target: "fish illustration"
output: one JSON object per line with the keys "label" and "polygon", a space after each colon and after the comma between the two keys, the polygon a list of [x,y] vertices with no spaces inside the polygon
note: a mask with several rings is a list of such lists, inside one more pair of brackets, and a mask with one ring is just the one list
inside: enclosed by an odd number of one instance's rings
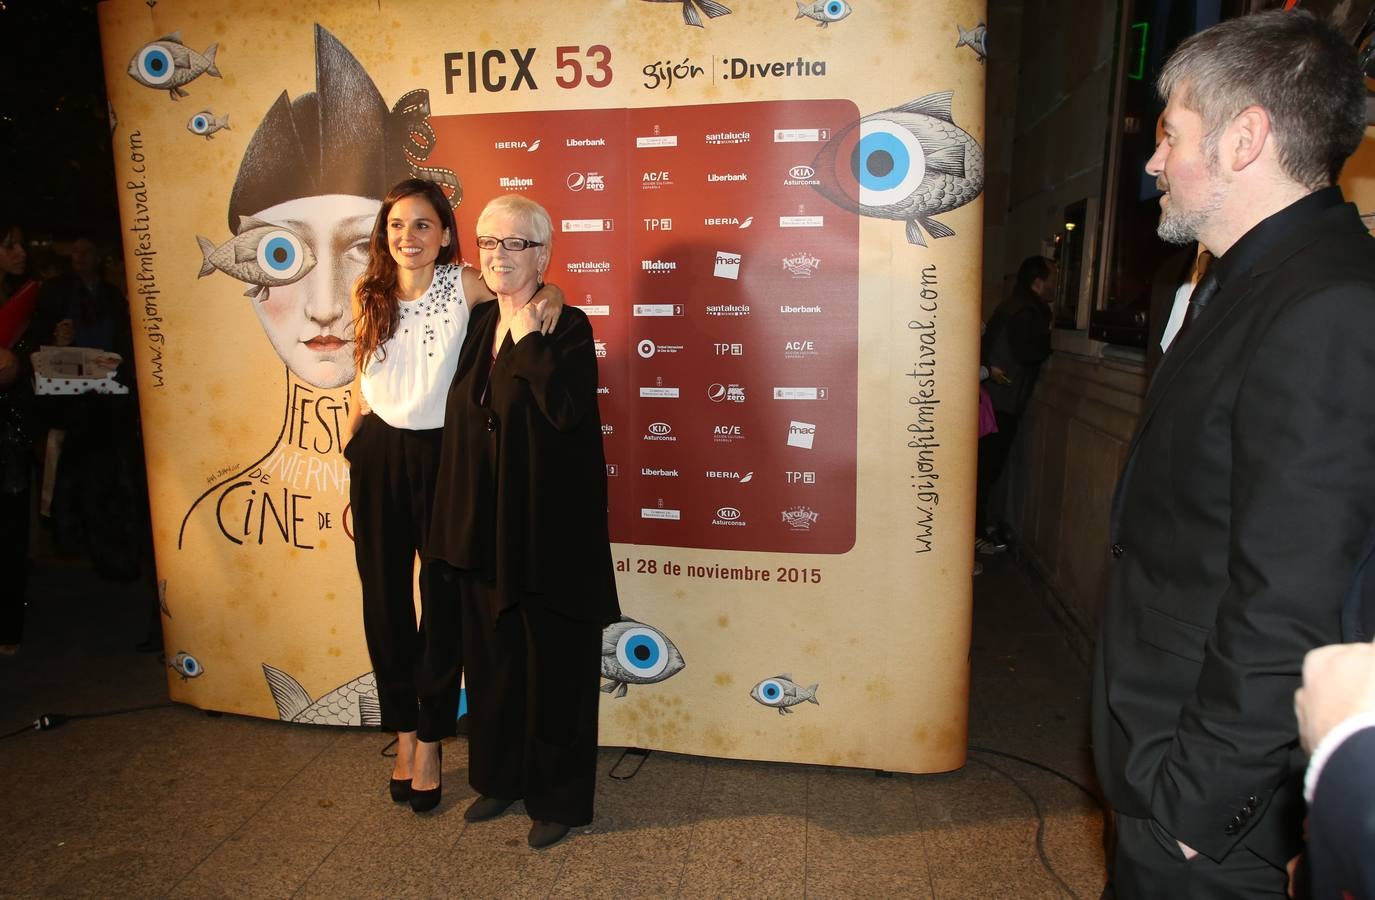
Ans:
{"label": "fish illustration", "polygon": [[262,667],[281,720],[300,723],[357,726],[379,726],[381,721],[375,674],[368,672],[344,684],[313,700],[296,680],[284,672],[263,662]]}
{"label": "fish illustration", "polygon": [[986,60],[987,28],[985,23],[980,20],[977,25],[967,31],[956,22],[959,38],[955,47],[968,46],[976,55],[981,65]]}
{"label": "fish illustration", "polygon": [[213,139],[214,132],[230,128],[228,113],[222,117],[216,116],[208,109],[195,114],[188,122],[187,129],[194,134],[204,136],[207,141]]}
{"label": "fish illustration", "polygon": [[699,8],[709,19],[731,14],[731,9],[713,0],[646,0],[646,2],[663,3],[681,3],[684,24],[691,26],[702,27],[704,24],[697,10]]}
{"label": "fish illustration", "polygon": [[262,300],[268,288],[290,284],[304,277],[316,264],[316,258],[309,245],[289,229],[251,217],[241,217],[238,235],[218,247],[207,238],[197,235],[196,239],[203,255],[203,261],[197,277],[204,277],[217,269],[250,285],[244,295]]}
{"label": "fish illustration", "polygon": [[195,657],[184,651],[180,651],[169,661],[168,666],[180,675],[183,681],[203,675],[204,669]]}
{"label": "fish illustration", "polygon": [[821,148],[813,163],[819,182],[816,189],[837,205],[865,216],[906,221],[906,238],[912,244],[926,246],[923,230],[935,239],[955,235],[954,230],[932,218],[971,202],[984,188],[984,153],[972,136],[954,124],[951,112],[951,90],[926,96],[897,107],[869,115],[841,130]]}
{"label": "fish illustration", "polygon": [[151,88],[167,90],[172,101],[189,95],[181,87],[203,74],[222,77],[215,64],[215,56],[219,44],[211,44],[202,55],[181,43],[180,32],[175,32],[141,47],[129,64],[128,74],[139,83]]}
{"label": "fish illustration", "polygon": [[825,28],[831,23],[845,18],[853,12],[853,8],[844,0],[816,0],[810,3],[800,0],[796,0],[797,12],[795,19],[806,17],[816,20],[818,27]]}
{"label": "fish illustration", "polygon": [[600,688],[605,693],[615,692],[615,698],[625,697],[628,684],[650,684],[663,681],[685,668],[685,662],[679,650],[669,638],[656,628],[623,616],[620,621],[604,628],[602,640],[601,675],[610,681]]}
{"label": "fish illustration", "polygon": [[789,674],[781,674],[762,680],[751,689],[750,696],[759,703],[776,709],[780,715],[792,714],[790,708],[805,701],[819,705],[816,695],[819,684],[815,683],[805,688],[794,682]]}

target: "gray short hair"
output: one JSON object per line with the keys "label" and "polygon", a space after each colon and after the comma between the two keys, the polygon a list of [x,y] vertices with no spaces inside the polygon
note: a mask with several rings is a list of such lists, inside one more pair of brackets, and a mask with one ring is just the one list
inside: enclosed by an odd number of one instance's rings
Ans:
{"label": "gray short hair", "polygon": [[1258,105],[1269,114],[1281,168],[1290,179],[1311,189],[1334,183],[1344,163],[1361,142],[1365,127],[1365,89],[1355,50],[1335,29],[1305,11],[1271,11],[1229,19],[1184,40],[1171,56],[1160,75],[1157,88],[1163,99],[1178,91],[1178,102],[1203,118],[1205,148],[1211,152],[1228,123],[1247,106]]}
{"label": "gray short hair", "polygon": [[552,223],[548,212],[538,203],[521,194],[505,194],[493,199],[484,207],[477,220],[477,231],[481,234],[481,223],[491,215],[507,213],[515,216],[529,228],[532,239],[544,245],[548,250],[552,236]]}

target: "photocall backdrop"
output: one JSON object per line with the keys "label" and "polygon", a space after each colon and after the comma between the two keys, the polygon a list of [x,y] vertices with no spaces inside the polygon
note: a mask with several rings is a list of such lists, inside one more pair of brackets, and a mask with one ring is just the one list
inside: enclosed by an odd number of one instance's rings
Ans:
{"label": "photocall backdrop", "polygon": [[982,217],[985,36],[982,1],[632,0],[463,4],[460,11],[429,3],[112,0],[99,6],[149,472],[171,697],[197,707],[313,724],[376,725],[376,690],[364,645],[342,442],[353,378],[348,299],[381,198],[395,181],[418,173],[454,195],[463,256],[475,260],[473,222],[485,202],[506,191],[542,202],[556,223],[549,277],[591,317],[597,336],[614,555],[625,619],[604,632],[601,743],[699,754],[924,772],[961,766],[966,745],[974,438]]}

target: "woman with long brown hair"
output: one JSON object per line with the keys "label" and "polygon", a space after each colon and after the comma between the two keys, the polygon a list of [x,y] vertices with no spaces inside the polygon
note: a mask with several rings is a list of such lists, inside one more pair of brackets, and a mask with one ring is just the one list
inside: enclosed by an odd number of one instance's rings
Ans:
{"label": "woman with long brown hair", "polygon": [[[369,239],[369,261],[353,292],[353,318],[357,376],[345,450],[351,469],[350,498],[366,640],[376,676],[382,730],[397,733],[397,753],[390,784],[391,797],[421,813],[435,808],[441,799],[440,740],[455,733],[461,664],[460,613],[447,592],[435,591],[433,567],[423,563],[420,572],[421,618],[417,628],[412,588],[417,556],[426,544],[446,400],[472,306],[495,297],[474,270],[457,263],[457,233],[451,205],[436,183],[410,178],[395,186],[383,201]],[[562,307],[562,293],[554,289],[541,298],[544,328],[552,328]]]}

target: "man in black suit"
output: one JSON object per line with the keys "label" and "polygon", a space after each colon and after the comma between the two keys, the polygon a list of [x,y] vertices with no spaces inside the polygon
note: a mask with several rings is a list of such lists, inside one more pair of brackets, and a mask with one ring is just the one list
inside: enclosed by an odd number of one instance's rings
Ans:
{"label": "man in black suit", "polygon": [[1303,686],[1295,693],[1294,704],[1304,748],[1311,753],[1304,793],[1310,805],[1308,861],[1312,898],[1375,898],[1375,790],[1375,645],[1361,643],[1325,646],[1307,654],[1303,666]]}
{"label": "man in black suit", "polygon": [[1338,640],[1342,604],[1368,535],[1375,532],[1375,425],[1369,398],[1375,372],[1375,243],[1332,183],[1365,131],[1364,89],[1352,47],[1306,12],[1272,12],[1229,20],[1185,40],[1166,65],[1158,87],[1167,101],[1163,137],[1146,168],[1164,192],[1159,235],[1174,244],[1200,240],[1216,257],[1191,296],[1188,324],[1171,344],[1151,384],[1112,504],[1110,569],[1094,672],[1094,752],[1100,781],[1116,815],[1110,886],[1118,897],[1284,897],[1287,863],[1301,848],[1303,758],[1291,704],[1306,651]]}

